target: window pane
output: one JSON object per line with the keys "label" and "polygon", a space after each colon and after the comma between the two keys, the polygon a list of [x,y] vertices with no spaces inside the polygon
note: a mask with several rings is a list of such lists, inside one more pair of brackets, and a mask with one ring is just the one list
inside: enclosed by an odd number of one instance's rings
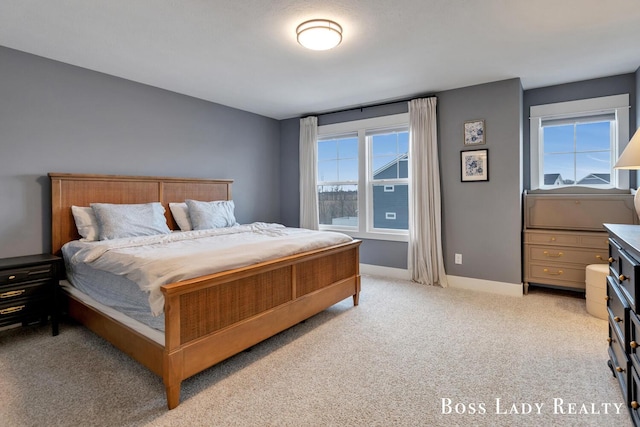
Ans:
{"label": "window pane", "polygon": [[575,177],[574,162],[575,158],[573,153],[569,154],[545,154],[543,160],[544,164],[543,168],[544,178],[544,185],[571,185],[575,183]]}
{"label": "window pane", "polygon": [[392,156],[381,156],[373,158],[373,179],[393,179],[398,177],[397,157],[394,155]]}
{"label": "window pane", "polygon": [[319,223],[325,225],[334,225],[358,227],[358,209],[357,211],[358,201],[357,185],[341,185],[337,186],[318,186]]}
{"label": "window pane", "polygon": [[543,127],[543,138],[544,154],[551,153],[565,153],[574,151],[574,125],[564,125],[562,126],[547,126]]}
{"label": "window pane", "polygon": [[358,181],[358,159],[357,158],[353,159],[349,159],[343,160],[342,159],[338,161],[338,181]]}
{"label": "window pane", "polygon": [[338,160],[331,160],[327,161],[318,161],[318,182],[333,182],[338,181]]}
{"label": "window pane", "polygon": [[403,184],[399,185],[373,185],[373,224],[374,228],[395,229],[408,230],[408,185]]}
{"label": "window pane", "polygon": [[578,124],[576,127],[576,151],[590,151],[595,150],[606,151],[610,150],[611,144],[610,122],[596,122],[594,123],[590,123]]}
{"label": "window pane", "polygon": [[610,151],[600,152],[580,153],[576,154],[576,173],[579,185],[609,185],[611,180],[610,174],[611,168],[611,164]]}
{"label": "window pane", "polygon": [[351,158],[358,159],[358,138],[348,138],[346,139],[342,139],[338,141],[338,154],[339,158],[343,159],[347,158]]}
{"label": "window pane", "polygon": [[372,152],[372,173],[373,179],[389,179],[406,178],[409,176],[405,165],[401,165],[402,161],[407,159],[408,153],[408,132],[393,132],[386,134],[380,134],[371,136]]}
{"label": "window pane", "polygon": [[318,160],[320,161],[333,159],[337,159],[337,142],[334,138],[333,140],[326,140],[318,141]]}

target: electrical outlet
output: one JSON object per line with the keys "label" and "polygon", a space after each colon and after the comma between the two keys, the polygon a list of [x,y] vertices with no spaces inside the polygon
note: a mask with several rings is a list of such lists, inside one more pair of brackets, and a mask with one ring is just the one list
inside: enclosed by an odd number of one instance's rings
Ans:
{"label": "electrical outlet", "polygon": [[456,253],[455,256],[455,264],[462,264],[462,254]]}

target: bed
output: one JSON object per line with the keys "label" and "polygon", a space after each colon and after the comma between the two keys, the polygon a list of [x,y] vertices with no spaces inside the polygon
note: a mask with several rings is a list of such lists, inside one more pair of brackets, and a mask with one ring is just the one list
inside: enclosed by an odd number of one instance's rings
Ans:
{"label": "bed", "polygon": [[[168,408],[173,409],[180,404],[180,389],[182,381],[306,319],[349,297],[358,305],[360,286],[359,263],[359,240],[347,242],[160,286],[164,301],[164,344],[153,339],[114,316],[65,291],[67,314],[163,378]],[[232,200],[232,180],[50,173],[52,209],[52,253],[60,255],[63,244],[80,239],[70,206],[88,206],[92,203],[134,204],[160,202],[165,208],[166,223],[171,230],[179,230],[167,204],[183,202],[188,199],[214,201]]]}

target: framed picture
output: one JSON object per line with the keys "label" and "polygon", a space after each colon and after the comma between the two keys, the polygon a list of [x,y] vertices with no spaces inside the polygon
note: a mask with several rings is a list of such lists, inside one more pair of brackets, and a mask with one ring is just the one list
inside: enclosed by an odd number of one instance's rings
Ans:
{"label": "framed picture", "polygon": [[484,120],[473,120],[464,122],[464,145],[481,145],[485,144],[485,129]]}
{"label": "framed picture", "polygon": [[461,182],[479,181],[488,181],[488,149],[481,149],[479,150],[473,150],[461,151]]}

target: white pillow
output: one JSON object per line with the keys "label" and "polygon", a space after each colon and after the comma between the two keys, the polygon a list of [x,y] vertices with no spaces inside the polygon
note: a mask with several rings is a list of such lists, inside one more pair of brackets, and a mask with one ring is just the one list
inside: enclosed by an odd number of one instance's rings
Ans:
{"label": "white pillow", "polygon": [[172,213],[174,219],[182,231],[189,231],[193,229],[191,223],[187,204],[183,202],[184,203],[169,203],[169,206]]}
{"label": "white pillow", "polygon": [[164,234],[168,234],[171,232],[166,223],[166,219],[164,215],[165,209],[159,202],[154,202],[143,204],[122,204],[92,203],[91,205],[99,226],[99,234],[100,240],[107,240],[125,237],[131,237]]}
{"label": "white pillow", "polygon": [[207,202],[192,200],[186,200],[191,224],[194,230],[229,227],[237,224],[234,214],[234,202],[230,200],[228,201],[217,201]]}
{"label": "white pillow", "polygon": [[71,206],[72,212],[78,232],[82,238],[83,241],[93,241],[98,240],[99,234],[99,229],[96,217],[91,207],[85,207]]}

